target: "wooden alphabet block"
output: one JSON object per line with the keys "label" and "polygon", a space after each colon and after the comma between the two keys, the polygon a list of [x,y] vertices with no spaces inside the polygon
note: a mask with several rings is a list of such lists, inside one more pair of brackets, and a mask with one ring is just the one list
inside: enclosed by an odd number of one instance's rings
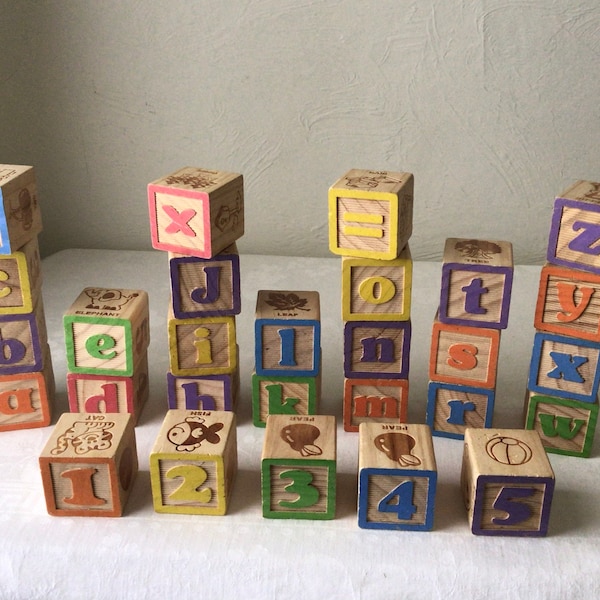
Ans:
{"label": "wooden alphabet block", "polygon": [[564,267],[583,270],[593,273],[600,274],[600,254],[598,250],[598,242],[600,238],[600,183],[588,181],[577,181],[560,195],[555,200],[548,245],[547,256],[548,262]]}
{"label": "wooden alphabet block", "polygon": [[41,212],[38,203],[37,188],[33,166],[0,164],[0,254],[10,254],[22,248],[27,242],[36,238],[42,230]]}
{"label": "wooden alphabet block", "polygon": [[9,254],[0,254],[0,313],[5,314],[24,314],[33,312],[40,296],[42,280],[38,242],[37,237],[29,241],[18,250]]}
{"label": "wooden alphabet block", "polygon": [[412,234],[413,207],[413,175],[410,173],[351,169],[330,188],[328,196],[329,212],[329,248],[332,253],[340,255],[387,260],[397,258]]}
{"label": "wooden alphabet block", "polygon": [[408,243],[401,252],[398,258],[391,260],[382,260],[346,257],[342,257],[342,320],[347,321],[407,321],[410,317],[413,266]]}
{"label": "wooden alphabet block", "polygon": [[555,482],[554,474],[539,436],[537,432],[517,429],[476,429],[466,428],[465,435],[461,482],[470,527],[473,534],[493,536],[543,536],[547,534],[550,511]]}
{"label": "wooden alphabet block", "polygon": [[130,493],[138,470],[138,462],[134,426],[130,415],[116,413],[112,415],[64,413],[59,419],[39,458],[48,513],[55,516],[121,516]]}
{"label": "wooden alphabet block", "polygon": [[235,243],[221,253],[210,259],[206,259],[169,252],[169,260],[173,313],[176,318],[181,319],[201,317],[222,316],[239,314],[241,309],[240,292],[240,276],[239,257]]}
{"label": "wooden alphabet block", "polygon": [[189,376],[176,376],[171,373],[167,373],[168,408],[182,410],[227,411],[234,411],[239,391],[239,363],[233,372],[219,375]]}
{"label": "wooden alphabet block", "polygon": [[467,427],[478,428],[492,428],[495,396],[496,390],[430,381],[428,388],[428,400],[426,414],[426,422],[431,427],[433,436],[446,437],[456,439],[464,439],[464,432]]}
{"label": "wooden alphabet block", "polygon": [[185,167],[148,185],[148,195],[152,244],[154,248],[207,259],[216,255],[241,237],[244,232],[244,203],[243,178],[240,174],[190,167]]}
{"label": "wooden alphabet block", "polygon": [[407,379],[361,379],[345,378],[344,387],[343,415],[344,419],[344,430],[348,432],[358,432],[361,423],[374,421],[388,424],[405,423],[407,419],[409,383]]}
{"label": "wooden alphabet block", "polygon": [[318,375],[320,369],[321,353],[320,334],[321,330],[319,293],[314,291],[280,291],[260,290],[257,295],[255,330],[255,369],[257,374],[263,376],[278,376],[313,377]]}
{"label": "wooden alphabet block", "polygon": [[200,411],[168,410],[150,456],[150,471],[154,509],[158,513],[200,514],[207,515],[226,515],[237,470],[237,447],[235,414],[229,411]]}
{"label": "wooden alphabet block", "polygon": [[597,397],[600,383],[600,343],[563,336],[537,332],[534,337],[534,341],[527,388],[531,391],[541,394],[556,397],[568,398],[585,402],[595,402]]}
{"label": "wooden alphabet block", "polygon": [[344,373],[346,378],[373,379],[407,379],[409,370],[410,345],[411,335],[411,321],[394,321],[353,321],[345,323],[344,334]]}
{"label": "wooden alphabet block", "polygon": [[481,327],[503,329],[507,328],[513,276],[513,265],[512,244],[508,242],[450,238],[446,240],[443,259],[439,320],[444,323]]}
{"label": "wooden alphabet block", "polygon": [[600,275],[591,274],[578,270],[564,268],[546,264],[541,270],[539,291],[536,305],[534,325],[537,330],[569,336],[596,342],[600,342]]}
{"label": "wooden alphabet block", "polygon": [[359,433],[358,523],[360,528],[426,531],[433,528],[437,479],[437,470],[431,432],[427,425],[404,424],[389,425],[374,423],[361,423]]}
{"label": "wooden alphabet block", "polygon": [[331,519],[335,517],[336,475],[336,430],[335,417],[323,415],[307,416],[281,415],[268,415],[261,462],[262,500],[263,516],[268,518]]}
{"label": "wooden alphabet block", "polygon": [[132,376],[135,366],[146,352],[149,344],[149,313],[148,294],[141,290],[116,289],[88,287],[81,292],[63,317],[68,371],[75,373],[80,373],[125,376]]}
{"label": "wooden alphabet block", "polygon": [[429,372],[429,379],[433,381],[493,389],[496,385],[497,365],[499,352],[500,334],[499,329],[453,325],[442,323],[436,319],[433,324]]}
{"label": "wooden alphabet block", "polygon": [[543,395],[527,391],[525,405],[525,429],[534,430],[538,432],[546,452],[588,458],[591,453],[598,417],[599,407],[598,398],[592,403]]}

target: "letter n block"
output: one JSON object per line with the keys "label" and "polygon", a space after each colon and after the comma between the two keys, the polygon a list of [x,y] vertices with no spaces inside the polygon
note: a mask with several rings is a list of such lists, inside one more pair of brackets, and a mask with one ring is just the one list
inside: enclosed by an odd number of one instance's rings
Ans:
{"label": "letter n block", "polygon": [[407,243],[412,232],[413,206],[413,175],[408,173],[351,169],[330,188],[328,196],[329,210],[329,248],[333,254],[385,260],[396,259]]}
{"label": "letter n block", "polygon": [[358,525],[363,529],[387,529],[421,531],[431,530],[433,526],[437,477],[437,470],[431,433],[427,425],[404,424],[388,425],[380,423],[361,423],[359,437]]}
{"label": "letter n block", "polygon": [[154,508],[156,512],[213,515],[226,515],[237,470],[236,422],[234,413],[227,411],[200,411],[168,410],[150,456],[150,470]]}
{"label": "letter n block", "polygon": [[148,197],[152,244],[155,249],[175,252],[206,259],[211,258],[226,248],[242,236],[244,232],[244,205],[243,178],[240,174],[189,167],[185,167],[148,185]]}
{"label": "letter n block", "polygon": [[307,416],[269,415],[267,419],[261,463],[262,499],[263,516],[267,518],[289,518],[321,520],[335,518],[336,476],[336,430],[335,417],[323,415]]}
{"label": "letter n block", "polygon": [[0,254],[0,313],[5,314],[24,314],[33,312],[37,303],[41,288],[41,279],[40,258],[37,237],[29,241],[21,248],[10,254]]}
{"label": "letter n block", "polygon": [[493,536],[545,536],[547,532],[552,498],[555,484],[554,474],[537,431],[510,429],[475,429],[467,428],[465,432],[461,482],[471,530],[473,534]]}
{"label": "letter n block", "polygon": [[591,454],[599,410],[598,400],[592,403],[538,394],[528,391],[526,395],[525,408],[525,428],[538,432],[546,452],[587,458]]}
{"label": "letter n block", "polygon": [[167,374],[167,383],[168,405],[169,409],[216,411],[231,411],[235,409],[239,387],[239,364],[233,372],[217,375],[191,376],[176,376],[170,373]]}
{"label": "letter n block", "polygon": [[102,415],[98,414],[90,415],[74,413],[64,413],[59,419],[39,458],[48,513],[55,516],[121,516],[138,470],[138,462],[133,421],[130,415],[120,414]]}

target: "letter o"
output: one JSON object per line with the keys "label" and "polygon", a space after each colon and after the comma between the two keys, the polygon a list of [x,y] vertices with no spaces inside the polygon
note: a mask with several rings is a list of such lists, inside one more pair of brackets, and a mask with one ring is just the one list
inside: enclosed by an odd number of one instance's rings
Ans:
{"label": "letter o", "polygon": [[361,282],[358,289],[359,294],[362,299],[367,302],[378,305],[388,302],[394,298],[396,294],[396,285],[389,279],[382,276],[374,276],[366,279]]}

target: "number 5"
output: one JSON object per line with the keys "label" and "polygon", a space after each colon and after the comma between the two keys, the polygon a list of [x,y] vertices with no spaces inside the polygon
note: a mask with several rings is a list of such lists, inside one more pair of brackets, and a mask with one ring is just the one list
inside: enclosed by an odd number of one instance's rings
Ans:
{"label": "number 5", "polygon": [[531,517],[532,513],[530,506],[524,502],[520,502],[518,499],[531,497],[535,492],[535,488],[512,487],[508,486],[501,489],[493,505],[494,509],[506,512],[507,516],[503,518],[496,517],[491,520],[496,525],[515,525],[527,520]]}

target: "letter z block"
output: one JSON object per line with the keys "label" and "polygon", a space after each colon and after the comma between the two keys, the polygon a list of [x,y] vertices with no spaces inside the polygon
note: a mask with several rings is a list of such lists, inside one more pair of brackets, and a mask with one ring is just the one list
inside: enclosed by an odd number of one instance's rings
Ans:
{"label": "letter z block", "polygon": [[130,493],[138,470],[138,462],[133,421],[130,415],[121,414],[101,415],[89,415],[74,413],[64,413],[59,419],[39,458],[48,513],[55,516],[121,516]]}
{"label": "letter z block", "polygon": [[537,431],[510,429],[475,429],[467,428],[465,433],[461,483],[471,531],[477,535],[500,536],[526,536],[535,537],[546,536],[555,481],[553,471]]}
{"label": "letter z block", "polygon": [[243,178],[240,174],[189,167],[185,167],[148,185],[148,196],[152,244],[154,248],[207,259],[211,258],[226,248],[242,236],[244,232],[244,205]]}

